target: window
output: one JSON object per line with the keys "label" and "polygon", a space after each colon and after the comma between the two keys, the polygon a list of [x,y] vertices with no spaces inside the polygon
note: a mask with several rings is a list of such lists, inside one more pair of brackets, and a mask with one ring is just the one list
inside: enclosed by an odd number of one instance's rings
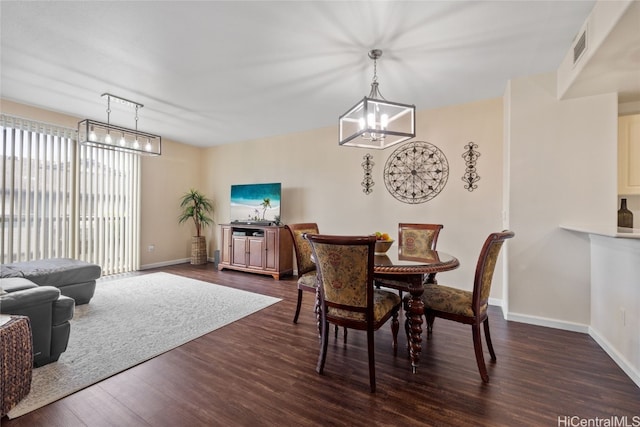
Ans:
{"label": "window", "polygon": [[72,257],[101,265],[105,275],[137,270],[139,265],[138,235],[140,158],[136,155],[77,145],[75,130],[4,115],[0,116],[0,147],[2,190],[1,198],[2,220],[0,243],[2,263],[57,257]]}

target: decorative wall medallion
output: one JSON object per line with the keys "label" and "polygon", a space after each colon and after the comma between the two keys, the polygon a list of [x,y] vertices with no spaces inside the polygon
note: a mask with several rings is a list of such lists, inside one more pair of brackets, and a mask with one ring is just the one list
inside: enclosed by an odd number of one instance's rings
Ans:
{"label": "decorative wall medallion", "polygon": [[384,178],[387,189],[395,198],[404,203],[415,204],[423,203],[437,196],[446,185],[449,172],[448,162],[443,152],[434,145],[423,141],[413,141],[395,150],[389,157],[385,165]]}
{"label": "decorative wall medallion", "polygon": [[372,170],[375,163],[371,160],[373,155],[367,154],[363,156],[364,162],[361,164],[364,170],[364,176],[363,180],[360,184],[364,187],[363,192],[368,195],[368,194],[372,193],[373,189],[372,188],[375,184],[372,178]]}
{"label": "decorative wall medallion", "polygon": [[472,191],[477,188],[476,182],[480,180],[480,176],[477,174],[476,165],[477,160],[481,154],[477,151],[478,145],[473,142],[469,142],[468,144],[463,147],[467,150],[462,155],[466,165],[465,173],[462,179],[465,183],[464,188],[471,192]]}

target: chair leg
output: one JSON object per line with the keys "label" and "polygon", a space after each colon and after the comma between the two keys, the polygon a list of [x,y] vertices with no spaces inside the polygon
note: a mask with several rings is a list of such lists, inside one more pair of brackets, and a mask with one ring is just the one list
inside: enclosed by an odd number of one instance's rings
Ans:
{"label": "chair leg", "polygon": [[433,329],[433,325],[435,320],[435,315],[432,311],[428,310],[425,310],[425,316],[427,324],[427,338],[431,337]]}
{"label": "chair leg", "polygon": [[318,332],[318,336],[321,340],[322,336],[322,311],[319,302],[319,297],[320,296],[316,295],[314,310],[316,317],[317,326]]}
{"label": "chair leg", "polygon": [[298,321],[299,313],[300,313],[302,298],[302,289],[298,289],[298,292],[296,309],[293,321],[293,322],[295,325]]}
{"label": "chair leg", "polygon": [[321,345],[319,357],[316,370],[318,374],[322,374],[323,372],[326,359],[326,355],[328,344],[328,329],[329,323],[325,320],[321,320],[322,324]]}
{"label": "chair leg", "polygon": [[472,330],[474,349],[478,368],[482,379],[485,383],[489,381],[489,378],[484,360],[483,353],[481,337],[480,326],[479,324],[472,324]]}
{"label": "chair leg", "polygon": [[406,336],[407,347],[407,351],[410,353],[411,346],[410,345],[410,314],[408,310],[405,310],[406,315],[404,324]]}
{"label": "chair leg", "polygon": [[347,327],[344,327],[343,341],[346,345],[347,341]]}
{"label": "chair leg", "polygon": [[489,326],[489,322],[488,317],[484,320],[484,327],[485,337],[492,361],[496,361],[496,356],[492,343]]}
{"label": "chair leg", "polygon": [[372,394],[376,391],[375,366],[374,340],[374,331],[370,327],[367,331],[368,352],[369,364],[370,388]]}
{"label": "chair leg", "polygon": [[[393,341],[392,340],[393,355],[396,356],[398,347],[397,339],[399,327],[398,315],[397,311],[393,313],[393,315],[391,325]],[[406,323],[405,325],[405,330],[406,328]]]}

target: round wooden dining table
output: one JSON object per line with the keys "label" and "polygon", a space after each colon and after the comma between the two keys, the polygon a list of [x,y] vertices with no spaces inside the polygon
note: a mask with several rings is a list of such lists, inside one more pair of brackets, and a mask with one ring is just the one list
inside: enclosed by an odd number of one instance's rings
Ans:
{"label": "round wooden dining table", "polygon": [[392,250],[383,255],[374,255],[374,279],[384,279],[384,286],[409,293],[406,316],[409,333],[409,339],[408,348],[411,361],[412,373],[417,372],[421,350],[422,338],[422,327],[424,311],[424,304],[421,297],[424,291],[423,283],[436,283],[436,273],[452,270],[459,266],[458,259],[441,251],[428,251],[418,257],[412,256],[404,256],[398,252]]}

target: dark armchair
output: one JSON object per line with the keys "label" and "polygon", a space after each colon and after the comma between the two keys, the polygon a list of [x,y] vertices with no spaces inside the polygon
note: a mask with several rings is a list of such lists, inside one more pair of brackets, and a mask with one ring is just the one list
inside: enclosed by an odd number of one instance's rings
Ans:
{"label": "dark armchair", "polygon": [[5,314],[23,315],[29,317],[33,336],[34,366],[41,366],[57,361],[61,354],[66,350],[70,334],[70,325],[69,320],[73,318],[75,304],[74,299],[61,295],[58,288],[50,286],[38,286],[25,278],[8,278],[2,280],[2,291],[0,297],[0,313]]}

